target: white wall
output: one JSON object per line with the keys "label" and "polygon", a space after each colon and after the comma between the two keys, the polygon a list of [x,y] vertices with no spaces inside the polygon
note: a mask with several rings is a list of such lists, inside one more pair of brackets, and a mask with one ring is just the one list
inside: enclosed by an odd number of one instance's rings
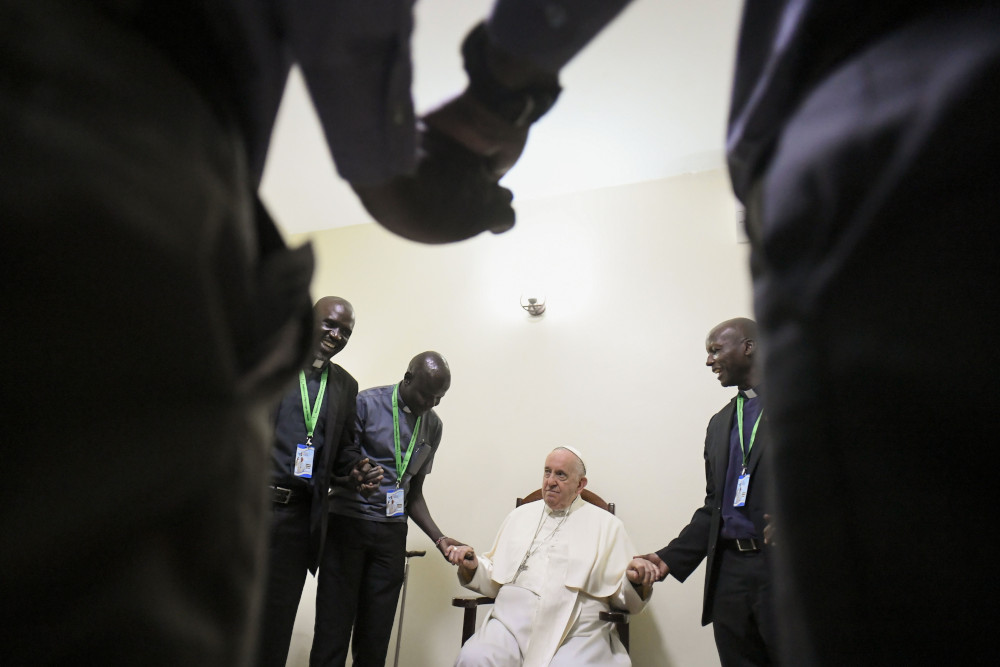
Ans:
{"label": "white wall", "polygon": [[[413,354],[433,348],[447,357],[454,375],[451,390],[438,408],[445,434],[424,493],[437,524],[448,534],[485,551],[516,497],[539,487],[544,456],[555,444],[574,444],[586,455],[591,489],[614,503],[639,553],[659,549],[678,533],[704,498],[703,440],[708,419],[731,397],[705,366],[704,335],[724,318],[752,315],[746,245],[737,243],[734,208],[725,174],[714,171],[517,205],[518,224],[511,232],[447,246],[423,246],[402,240],[369,224],[311,234],[318,260],[313,296],[340,295],[356,307],[357,324],[352,341],[336,360],[356,376],[362,388],[398,381]],[[462,612],[449,604],[452,596],[467,593],[456,584],[453,568],[436,553],[430,540],[411,522],[408,548],[429,551],[411,563],[400,666],[439,667],[452,664],[459,648]],[[638,667],[718,665],[711,629],[700,626],[704,565],[681,586],[672,578],[656,587],[652,603],[632,622],[633,662]],[[307,665],[314,617],[315,580],[309,577],[300,607],[289,665]],[[541,318],[530,318],[518,305],[525,285],[541,285],[549,306]],[[392,665],[396,631],[386,664]]]}

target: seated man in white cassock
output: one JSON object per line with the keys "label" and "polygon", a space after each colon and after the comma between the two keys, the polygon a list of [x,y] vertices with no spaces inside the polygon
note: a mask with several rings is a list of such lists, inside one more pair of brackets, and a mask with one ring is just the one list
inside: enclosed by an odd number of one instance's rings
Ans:
{"label": "seated man in white cassock", "polygon": [[459,567],[458,578],[464,587],[497,599],[480,629],[463,647],[456,664],[460,667],[516,667],[604,665],[628,665],[632,664],[611,623],[599,619],[600,612],[613,608],[636,613],[645,606],[658,572],[648,561],[633,558],[634,550],[621,521],[608,512],[583,501],[579,494],[587,483],[585,464],[579,452],[571,447],[557,447],[546,457],[542,488],[544,503],[527,503],[511,512],[502,524],[490,553],[477,557],[470,546],[449,547],[448,559]]}

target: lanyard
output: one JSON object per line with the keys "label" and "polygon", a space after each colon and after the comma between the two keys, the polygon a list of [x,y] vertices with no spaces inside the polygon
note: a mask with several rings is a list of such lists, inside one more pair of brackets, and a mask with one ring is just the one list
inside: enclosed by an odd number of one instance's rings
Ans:
{"label": "lanyard", "polygon": [[319,389],[314,406],[310,410],[308,388],[304,371],[300,371],[300,389],[303,412],[307,436],[307,446],[312,444],[311,439],[317,422],[326,388],[328,376],[328,367],[323,370]]}
{"label": "lanyard", "polygon": [[393,427],[395,460],[397,473],[397,479],[396,486],[398,488],[403,477],[409,461],[414,449],[414,444],[416,440],[420,429],[420,425],[422,417],[417,418],[406,453],[405,458],[402,457],[400,442],[398,399],[398,384],[393,386],[392,403]]}
{"label": "lanyard", "polygon": [[743,457],[743,472],[745,473],[747,465],[748,456],[752,448],[760,421],[763,414],[763,410],[760,412],[752,430],[749,447],[744,448],[743,415],[743,410],[744,398],[742,394],[738,394],[737,399],[737,417],[738,427],[741,449]]}

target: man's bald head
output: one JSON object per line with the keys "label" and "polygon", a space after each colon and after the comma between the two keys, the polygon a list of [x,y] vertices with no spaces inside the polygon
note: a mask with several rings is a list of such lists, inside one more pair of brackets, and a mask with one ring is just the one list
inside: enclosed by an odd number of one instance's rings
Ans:
{"label": "man's bald head", "polygon": [[325,296],[316,301],[314,305],[314,312],[318,315],[338,305],[344,307],[353,311],[353,306],[344,298],[336,296]]}
{"label": "man's bald head", "polygon": [[399,388],[400,395],[407,406],[414,414],[422,415],[437,405],[449,389],[451,381],[451,372],[447,362],[437,351],[427,351],[414,356],[411,360]]}
{"label": "man's bald head", "polygon": [[425,351],[413,357],[409,363],[407,370],[408,373],[417,374],[421,373],[431,375],[435,375],[446,374],[450,380],[450,369],[447,362],[440,353],[433,351]]}

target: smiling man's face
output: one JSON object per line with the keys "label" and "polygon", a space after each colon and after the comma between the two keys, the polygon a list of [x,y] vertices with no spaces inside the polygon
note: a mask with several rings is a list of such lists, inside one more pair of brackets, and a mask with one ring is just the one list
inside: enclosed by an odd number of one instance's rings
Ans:
{"label": "smiling man's face", "polygon": [[314,348],[314,358],[325,362],[345,348],[355,327],[355,318],[353,307],[345,300],[334,297],[326,297],[318,302],[314,308],[319,333],[319,337]]}
{"label": "smiling man's face", "polygon": [[706,339],[706,349],[708,356],[706,363],[717,376],[721,385],[726,387],[735,386],[741,389],[748,389],[752,367],[752,353],[754,342],[742,336],[741,332],[735,327],[730,326],[713,330]]}

